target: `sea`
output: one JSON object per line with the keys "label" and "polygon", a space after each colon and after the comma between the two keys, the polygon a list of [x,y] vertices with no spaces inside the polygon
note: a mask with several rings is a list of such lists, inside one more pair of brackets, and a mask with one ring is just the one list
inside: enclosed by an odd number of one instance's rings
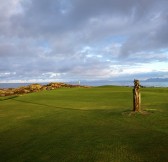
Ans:
{"label": "sea", "polygon": [[[94,86],[102,86],[106,85],[123,86],[134,86],[134,85],[133,81],[79,81],[81,82],[77,81],[72,81],[74,82],[65,82],[65,83],[78,85],[81,84],[79,85]],[[144,81],[140,81],[140,85],[146,87],[168,87],[168,82],[152,82]],[[15,88],[23,86],[26,86],[32,84],[34,83],[0,83],[0,88]],[[45,85],[49,83],[46,82],[44,83],[40,83],[38,84]]]}

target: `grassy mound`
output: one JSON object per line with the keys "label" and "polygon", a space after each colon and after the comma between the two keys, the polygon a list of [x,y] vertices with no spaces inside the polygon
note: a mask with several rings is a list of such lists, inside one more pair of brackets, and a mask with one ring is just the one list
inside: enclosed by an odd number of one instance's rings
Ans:
{"label": "grassy mound", "polygon": [[0,97],[0,161],[5,162],[20,162],[24,161],[35,162],[51,161],[62,162],[167,162],[168,158],[167,154],[168,146],[168,88],[145,88],[141,89],[142,99],[142,110],[149,112],[148,115],[134,114],[136,115],[124,115],[132,109],[132,88],[128,87],[122,87],[105,86],[86,89],[82,88],[62,88],[50,91],[43,91],[20,96]]}

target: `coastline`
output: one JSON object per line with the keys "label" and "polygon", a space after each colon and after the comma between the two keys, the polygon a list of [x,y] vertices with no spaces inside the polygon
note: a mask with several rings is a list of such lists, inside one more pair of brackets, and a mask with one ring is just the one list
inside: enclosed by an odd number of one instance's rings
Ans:
{"label": "coastline", "polygon": [[[133,85],[133,81],[82,81],[81,80],[80,85],[93,86],[103,86],[107,85],[116,86],[127,86],[132,87]],[[28,86],[32,84],[36,84],[45,85],[50,83],[48,82],[44,82],[40,83],[0,83],[0,89],[9,88],[16,88],[24,86]],[[140,81],[141,86],[144,87],[168,87],[168,82],[152,82],[144,81]],[[64,82],[65,84],[78,85],[80,84],[76,81],[71,81],[73,82]]]}

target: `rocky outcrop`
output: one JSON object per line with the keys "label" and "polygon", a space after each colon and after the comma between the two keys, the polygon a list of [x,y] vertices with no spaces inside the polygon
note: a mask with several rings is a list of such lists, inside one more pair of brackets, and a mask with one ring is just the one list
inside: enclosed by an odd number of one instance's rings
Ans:
{"label": "rocky outcrop", "polygon": [[56,82],[52,83],[54,82],[47,84],[48,85],[35,84],[27,85],[29,86],[24,86],[16,88],[6,88],[0,89],[0,97],[7,96],[16,95],[25,94],[29,93],[42,91],[45,90],[53,90],[59,88],[65,87],[68,88],[81,87],[88,88],[88,86],[72,85],[64,83]]}

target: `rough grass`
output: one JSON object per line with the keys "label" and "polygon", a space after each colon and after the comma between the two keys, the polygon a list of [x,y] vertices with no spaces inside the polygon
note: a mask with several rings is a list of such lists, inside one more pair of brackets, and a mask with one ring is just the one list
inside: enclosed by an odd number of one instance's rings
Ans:
{"label": "rough grass", "polygon": [[0,97],[0,161],[5,162],[41,162],[45,161],[68,162],[168,162],[168,157],[167,153],[168,147],[168,88],[145,88],[141,89],[142,99],[142,109],[150,113],[145,115],[137,114],[130,116],[126,114],[132,109],[132,88],[126,87],[103,86],[99,87],[84,89],[85,88],[64,88],[51,91],[46,91],[15,97]]}

